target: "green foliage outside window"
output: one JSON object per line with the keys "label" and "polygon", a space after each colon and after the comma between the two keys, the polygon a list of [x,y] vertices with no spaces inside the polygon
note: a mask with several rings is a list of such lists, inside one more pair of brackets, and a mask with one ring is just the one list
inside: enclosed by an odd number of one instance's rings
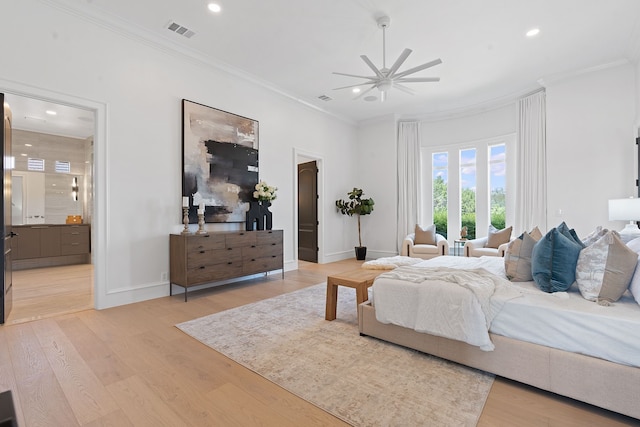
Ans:
{"label": "green foliage outside window", "polygon": [[[436,177],[433,181],[433,208],[434,206],[433,219],[437,233],[447,237],[448,216],[447,213],[447,183],[440,177]],[[462,190],[461,205],[461,227],[467,227],[467,239],[476,239],[475,192],[471,189],[466,188]],[[502,188],[498,188],[491,191],[491,214],[490,221],[492,225],[498,229],[503,229],[505,226],[505,190]]]}

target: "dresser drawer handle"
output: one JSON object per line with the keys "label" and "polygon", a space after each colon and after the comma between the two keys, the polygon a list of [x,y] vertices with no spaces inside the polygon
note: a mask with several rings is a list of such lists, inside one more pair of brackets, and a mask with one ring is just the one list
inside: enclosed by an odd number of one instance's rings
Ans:
{"label": "dresser drawer handle", "polygon": [[202,250],[199,251],[200,254],[203,254],[207,251]]}
{"label": "dresser drawer handle", "polygon": [[229,251],[233,249],[234,248],[227,248],[228,251],[229,249]]}
{"label": "dresser drawer handle", "polygon": [[270,245],[275,246],[276,246],[276,243],[273,243]]}
{"label": "dresser drawer handle", "polygon": [[255,248],[257,246],[255,245],[251,245],[251,248]]}
{"label": "dresser drawer handle", "polygon": [[201,236],[207,238],[211,236],[208,234]]}
{"label": "dresser drawer handle", "polygon": [[234,263],[233,262],[229,262],[226,264],[230,265]]}
{"label": "dresser drawer handle", "polygon": [[276,258],[277,256],[276,255],[272,255],[272,258]]}
{"label": "dresser drawer handle", "polygon": [[73,232],[69,234],[73,235],[78,235],[81,233],[77,232]]}
{"label": "dresser drawer handle", "polygon": [[200,266],[199,269],[205,269],[205,266]]}
{"label": "dresser drawer handle", "polygon": [[255,259],[251,259],[252,262],[257,260],[255,260]]}

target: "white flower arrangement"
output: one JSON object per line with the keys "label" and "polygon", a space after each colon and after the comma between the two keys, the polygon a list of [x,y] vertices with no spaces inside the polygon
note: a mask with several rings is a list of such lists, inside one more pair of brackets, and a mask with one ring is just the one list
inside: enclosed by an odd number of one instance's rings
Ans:
{"label": "white flower arrangement", "polygon": [[276,196],[277,187],[274,186],[270,186],[265,182],[261,180],[255,187],[255,191],[253,193],[254,198],[260,201],[271,201],[276,199],[277,195]]}

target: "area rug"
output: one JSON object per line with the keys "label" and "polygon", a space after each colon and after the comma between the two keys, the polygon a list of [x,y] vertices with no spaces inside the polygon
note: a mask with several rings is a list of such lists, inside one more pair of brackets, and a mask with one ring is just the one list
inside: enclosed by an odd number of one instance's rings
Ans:
{"label": "area rug", "polygon": [[336,321],[324,320],[326,284],[318,285],[176,325],[180,329],[203,343],[316,406],[355,426],[476,426],[493,381],[492,375],[372,338],[359,336],[358,330],[354,289],[340,287]]}

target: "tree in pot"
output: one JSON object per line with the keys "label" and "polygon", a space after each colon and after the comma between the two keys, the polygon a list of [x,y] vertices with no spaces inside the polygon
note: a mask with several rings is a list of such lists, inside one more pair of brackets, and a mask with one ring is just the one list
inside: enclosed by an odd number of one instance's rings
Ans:
{"label": "tree in pot", "polygon": [[337,208],[342,214],[351,216],[356,215],[358,222],[358,232],[359,246],[355,247],[356,256],[357,260],[364,260],[366,257],[366,246],[362,246],[361,235],[361,229],[360,216],[371,214],[374,208],[374,200],[371,198],[362,198],[363,194],[364,194],[362,189],[354,188],[352,191],[347,193],[349,200],[337,200],[335,203]]}

